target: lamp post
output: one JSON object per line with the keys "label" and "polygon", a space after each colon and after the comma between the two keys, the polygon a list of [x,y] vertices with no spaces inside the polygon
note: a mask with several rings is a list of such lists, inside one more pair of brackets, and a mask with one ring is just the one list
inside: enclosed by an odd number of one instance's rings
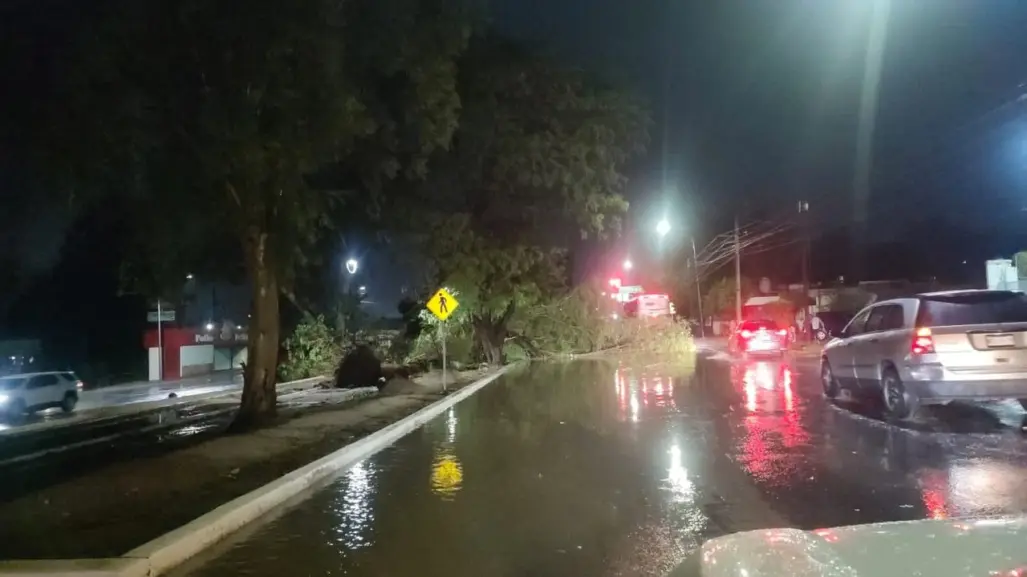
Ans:
{"label": "lamp post", "polygon": [[[700,283],[699,283],[697,253],[694,237],[693,235],[690,239],[693,255],[693,270],[694,272],[698,312],[701,336],[705,336],[704,318],[702,308]],[[656,232],[662,242],[663,238],[671,231],[671,225],[665,216],[656,225]]]}

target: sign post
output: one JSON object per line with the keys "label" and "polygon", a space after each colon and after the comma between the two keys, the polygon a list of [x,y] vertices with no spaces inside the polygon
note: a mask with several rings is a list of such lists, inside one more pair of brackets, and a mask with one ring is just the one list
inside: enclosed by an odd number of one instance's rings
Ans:
{"label": "sign post", "polygon": [[164,381],[164,368],[163,363],[164,357],[162,327],[163,329],[162,310],[162,304],[160,299],[157,300],[157,321],[158,351],[158,381]]}
{"label": "sign post", "polygon": [[442,355],[442,385],[443,391],[447,391],[447,363],[446,330],[445,322],[459,306],[459,302],[447,291],[441,287],[426,304],[426,308],[442,322],[439,329],[441,341]]}

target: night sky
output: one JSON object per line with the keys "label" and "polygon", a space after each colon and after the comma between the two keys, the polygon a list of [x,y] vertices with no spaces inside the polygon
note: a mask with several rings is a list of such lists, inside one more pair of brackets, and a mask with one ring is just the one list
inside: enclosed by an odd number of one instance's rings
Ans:
{"label": "night sky", "polygon": [[[871,0],[732,0],[712,2],[585,0],[540,3],[494,0],[496,24],[511,34],[528,39],[574,63],[629,84],[652,101],[658,121],[651,153],[631,187],[637,215],[670,196],[680,216],[700,225],[738,210],[792,206],[798,198],[810,200],[816,217],[827,227],[851,217],[858,110],[870,24]],[[897,0],[892,2],[880,87],[880,104],[875,128],[871,215],[891,228],[912,217],[941,216],[967,220],[967,226],[1016,231],[1026,222],[1020,213],[1027,195],[1027,126],[1019,100],[1027,77],[1027,4],[1013,1]]]}
{"label": "night sky", "polygon": [[[638,93],[651,104],[656,119],[649,155],[631,167],[629,233],[616,250],[626,252],[640,247],[660,214],[667,213],[676,227],[703,240],[725,229],[733,217],[789,212],[799,198],[808,200],[818,234],[851,225],[859,105],[870,29],[872,0],[724,0],[700,2],[677,0],[492,0],[492,24],[499,31]],[[947,253],[966,249],[972,261],[1027,247],[1027,144],[1027,118],[1021,98],[1027,93],[1027,3],[1010,0],[892,0],[874,130],[868,229],[871,240],[922,241],[922,250],[941,254],[930,266],[943,267],[967,257]],[[0,1],[0,60],[6,81],[0,99],[6,118],[0,129],[0,191],[6,203],[0,214],[1,262],[17,262],[39,276],[91,268],[62,262],[64,255],[84,252],[61,250],[76,216],[58,204],[14,203],[12,199],[29,185],[20,170],[25,139],[47,90],[49,60],[64,49],[63,34],[76,25],[76,13],[98,0]],[[367,256],[366,282],[383,312],[391,312],[403,286],[413,285],[407,267],[381,254],[373,243],[353,238],[351,248]],[[833,243],[820,244],[815,276],[832,277]],[[114,241],[102,235],[93,242],[105,247]],[[916,274],[936,274],[921,265]],[[904,262],[890,268],[901,272]]]}

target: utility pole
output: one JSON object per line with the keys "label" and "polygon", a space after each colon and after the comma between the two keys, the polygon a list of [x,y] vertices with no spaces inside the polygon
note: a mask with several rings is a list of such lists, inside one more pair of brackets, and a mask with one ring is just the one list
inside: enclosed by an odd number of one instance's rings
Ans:
{"label": "utility pole", "polygon": [[742,296],[740,258],[740,241],[738,219],[736,214],[734,223],[735,249],[735,278],[736,282],[735,293],[735,310],[736,326],[740,325],[742,321]]}
{"label": "utility pole", "polygon": [[809,305],[810,284],[809,279],[809,272],[811,251],[811,247],[808,220],[809,202],[800,200],[797,205],[801,230],[803,237],[802,277],[803,295],[803,324],[802,331],[805,341],[812,341],[811,307]]}
{"label": "utility pole", "polygon": [[691,236],[691,243],[693,254],[693,272],[697,298],[698,313],[700,325],[701,337],[705,338],[704,318],[701,299],[702,299],[699,279],[699,275],[696,246],[694,236]]}

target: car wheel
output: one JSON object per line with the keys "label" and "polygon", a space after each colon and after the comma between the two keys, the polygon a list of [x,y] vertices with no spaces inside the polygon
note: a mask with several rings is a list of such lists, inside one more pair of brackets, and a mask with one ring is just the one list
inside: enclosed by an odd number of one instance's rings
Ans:
{"label": "car wheel", "polygon": [[68,391],[65,395],[61,403],[61,409],[66,413],[70,413],[74,410],[77,403],[77,395]]}
{"label": "car wheel", "polygon": [[830,365],[826,358],[821,360],[821,377],[823,392],[824,396],[830,399],[833,399],[837,397],[839,393],[839,386],[837,381],[834,376]]}
{"label": "car wheel", "polygon": [[882,396],[887,415],[895,419],[904,420],[912,417],[918,406],[917,399],[906,390],[895,368],[888,367],[882,372]]}

